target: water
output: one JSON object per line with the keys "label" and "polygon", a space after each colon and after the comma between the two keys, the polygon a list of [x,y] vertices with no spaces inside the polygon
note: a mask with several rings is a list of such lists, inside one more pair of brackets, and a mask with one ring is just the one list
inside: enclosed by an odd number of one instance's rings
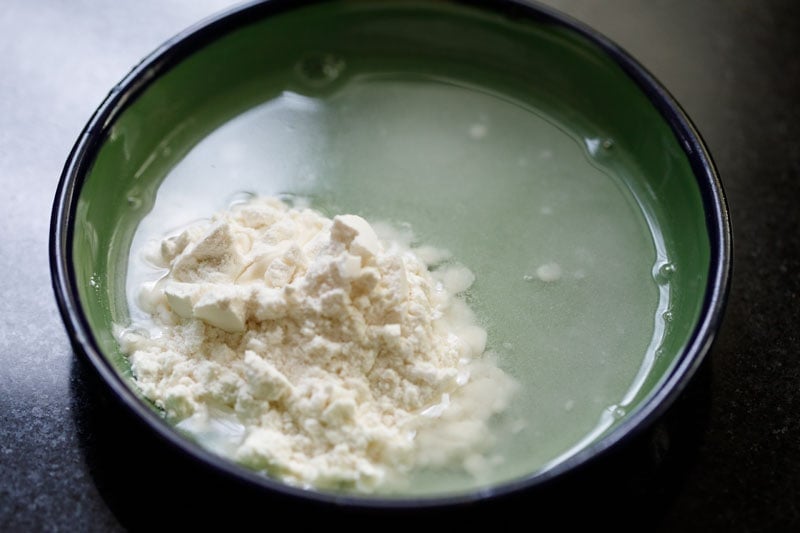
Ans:
{"label": "water", "polygon": [[[288,92],[231,120],[199,143],[166,177],[152,209],[135,234],[133,249],[251,194],[305,198],[323,214],[357,213],[368,220],[410,225],[417,242],[445,249],[477,275],[468,300],[489,332],[489,348],[499,355],[500,364],[523,385],[510,411],[497,422],[498,441],[492,452],[491,482],[505,480],[559,463],[598,437],[625,414],[655,359],[668,316],[668,279],[674,271],[656,227],[648,218],[626,184],[603,169],[619,149],[612,139],[578,139],[547,118],[493,94],[440,81],[357,77],[323,98]],[[298,72],[312,87],[339,77],[344,64],[323,54],[306,60]],[[420,472],[414,489],[422,493],[454,490],[467,481],[461,475]],[[129,301],[134,287],[161,274],[134,257],[128,281]]]}

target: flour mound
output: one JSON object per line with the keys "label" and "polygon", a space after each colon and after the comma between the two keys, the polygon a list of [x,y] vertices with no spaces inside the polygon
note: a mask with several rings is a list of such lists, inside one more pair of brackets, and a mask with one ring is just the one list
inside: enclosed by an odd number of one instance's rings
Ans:
{"label": "flour mound", "polygon": [[476,464],[476,457],[492,444],[488,418],[506,407],[513,382],[484,354],[486,334],[456,292],[466,290],[475,278],[469,270],[458,265],[433,272],[406,244],[381,241],[367,221],[352,214],[329,219],[310,209],[292,208],[275,198],[253,198],[156,244],[145,251],[146,260],[166,271],[162,279],[142,287],[138,305],[152,315],[152,325],[136,324],[118,334],[122,349],[129,355],[135,379],[143,394],[166,412],[167,418],[197,436],[211,448],[249,466],[296,485],[319,488],[332,487],[369,491],[398,482],[414,467]]}

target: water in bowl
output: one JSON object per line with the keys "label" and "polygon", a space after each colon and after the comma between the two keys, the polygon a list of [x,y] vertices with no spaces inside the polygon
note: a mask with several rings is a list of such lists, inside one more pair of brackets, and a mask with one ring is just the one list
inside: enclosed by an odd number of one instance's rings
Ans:
{"label": "water in bowl", "polygon": [[296,70],[310,90],[286,92],[228,121],[197,144],[163,180],[152,207],[135,232],[127,284],[130,315],[140,318],[132,297],[140,282],[160,276],[134,254],[145,243],[225,207],[244,193],[306,198],[324,214],[356,213],[371,221],[385,221],[412,230],[416,241],[445,249],[477,275],[468,299],[489,333],[489,349],[498,354],[500,365],[522,384],[509,411],[496,422],[497,442],[489,456],[488,479],[475,479],[455,469],[451,472],[416,472],[410,490],[418,495],[460,492],[473,486],[503,482],[556,465],[595,440],[627,412],[656,357],[668,314],[670,269],[660,233],[626,180],[610,171],[616,148],[613,139],[581,138],[550,117],[491,92],[443,80],[386,75],[355,78],[324,94],[314,90],[339,76],[338,60],[323,57]]}

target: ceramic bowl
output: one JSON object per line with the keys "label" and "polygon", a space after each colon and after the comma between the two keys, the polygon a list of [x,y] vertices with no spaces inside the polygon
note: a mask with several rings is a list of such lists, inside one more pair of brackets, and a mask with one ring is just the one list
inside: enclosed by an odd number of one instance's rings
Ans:
{"label": "ceramic bowl", "polygon": [[[684,112],[662,86],[630,56],[596,32],[549,9],[517,1],[272,1],[236,7],[171,39],[131,71],[110,93],[89,121],[68,158],[55,199],[50,250],[54,288],[64,321],[78,353],[90,362],[116,397],[156,435],[209,467],[265,491],[340,506],[412,508],[459,505],[541,487],[608,452],[651,425],[680,394],[707,354],[721,320],[731,269],[731,236],[723,190],[706,147]],[[216,455],[166,422],[161,413],[138,392],[126,357],[120,353],[112,327],[131,321],[126,281],[132,243],[143,224],[169,229],[222,207],[242,193],[303,196],[324,213],[348,212],[410,224],[420,240],[446,248],[477,275],[470,297],[501,367],[519,382],[520,390],[509,415],[497,423],[499,458],[489,474],[479,480],[424,474],[405,493],[369,494],[295,488]]]}

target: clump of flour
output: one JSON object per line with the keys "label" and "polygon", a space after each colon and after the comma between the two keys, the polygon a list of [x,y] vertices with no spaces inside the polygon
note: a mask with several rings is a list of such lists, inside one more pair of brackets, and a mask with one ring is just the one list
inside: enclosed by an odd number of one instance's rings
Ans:
{"label": "clump of flour", "polygon": [[506,407],[514,384],[485,353],[486,334],[458,294],[470,286],[475,278],[468,269],[457,265],[432,272],[420,256],[439,261],[448,256],[426,247],[419,256],[405,242],[381,240],[367,221],[353,214],[327,218],[312,210],[292,208],[274,198],[255,198],[193,225],[147,250],[146,259],[166,272],[159,280],[142,287],[138,304],[153,317],[148,331],[142,323],[117,333],[122,350],[129,355],[135,379],[143,394],[164,411],[169,419],[233,459],[296,485],[319,488],[334,487],[370,491],[396,484],[413,468],[459,465],[471,471],[493,442],[487,420]]}

